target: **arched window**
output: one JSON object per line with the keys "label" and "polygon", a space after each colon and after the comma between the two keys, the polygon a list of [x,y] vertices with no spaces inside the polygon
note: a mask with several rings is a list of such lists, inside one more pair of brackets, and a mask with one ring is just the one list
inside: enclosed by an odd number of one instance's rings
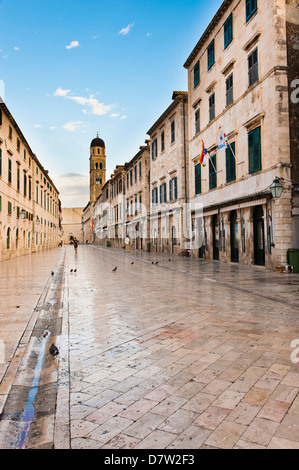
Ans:
{"label": "arched window", "polygon": [[97,152],[99,155],[100,153],[100,149],[98,147]]}
{"label": "arched window", "polygon": [[9,249],[10,249],[10,235],[11,231],[9,227],[7,230],[6,244],[6,248]]}
{"label": "arched window", "polygon": [[96,163],[95,166],[96,169],[98,169],[98,163]]}
{"label": "arched window", "polygon": [[100,168],[102,171],[102,163],[100,163]]}

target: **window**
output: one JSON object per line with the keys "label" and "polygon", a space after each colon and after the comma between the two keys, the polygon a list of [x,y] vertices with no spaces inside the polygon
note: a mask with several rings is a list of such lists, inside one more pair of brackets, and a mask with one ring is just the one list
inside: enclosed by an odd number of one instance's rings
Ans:
{"label": "window", "polygon": [[152,159],[153,161],[156,157],[157,159],[157,139],[155,139],[152,143]]}
{"label": "window", "polygon": [[23,178],[24,182],[23,180],[23,193],[25,197],[27,194],[27,177],[25,173],[24,172]]}
{"label": "window", "polygon": [[10,183],[11,185],[12,181],[12,162],[10,158],[8,158],[8,183]]}
{"label": "window", "polygon": [[133,199],[131,199],[130,204],[130,215],[133,215]]}
{"label": "window", "polygon": [[258,171],[262,169],[261,158],[261,129],[262,128],[258,127],[257,128],[248,133],[248,140],[249,162],[249,173],[253,173]]}
{"label": "window", "polygon": [[158,204],[158,187],[155,187],[155,191],[154,189],[155,193],[155,204]]}
{"label": "window", "polygon": [[171,124],[171,142],[172,144],[175,140],[175,121],[172,121]]}
{"label": "window", "polygon": [[142,176],[142,163],[143,162],[139,161],[139,178],[143,177]]}
{"label": "window", "polygon": [[230,104],[232,104],[234,100],[233,93],[233,74],[230,74],[226,81],[226,104],[227,108]]}
{"label": "window", "polygon": [[173,181],[174,181],[174,199],[175,201],[178,197],[177,190],[177,177],[175,177]]}
{"label": "window", "polygon": [[134,184],[133,183],[133,171],[131,168],[130,173],[130,185]]}
{"label": "window", "polygon": [[215,119],[215,93],[213,93],[209,98],[209,116],[210,122]]}
{"label": "window", "polygon": [[36,186],[36,201],[38,204],[38,194],[39,190],[38,186]]}
{"label": "window", "polygon": [[226,181],[227,183],[235,180],[236,178],[236,164],[234,154],[235,156],[235,142],[232,142],[226,149]]}
{"label": "window", "polygon": [[139,213],[142,213],[142,195],[139,195]]}
{"label": "window", "polygon": [[134,168],[134,182],[138,181],[137,180],[137,165],[135,165]]}
{"label": "window", "polygon": [[246,0],[246,21],[248,21],[253,15],[257,10],[257,0]]}
{"label": "window", "polygon": [[258,48],[257,48],[249,55],[248,59],[248,63],[249,83],[249,87],[250,87],[259,80],[258,65]]}
{"label": "window", "polygon": [[169,201],[172,201],[172,180],[170,180],[169,183]]}
{"label": "window", "polygon": [[217,172],[216,159],[216,154],[212,156],[211,156],[209,160],[209,189],[213,189],[213,188],[217,187],[217,175],[216,170]]}
{"label": "window", "polygon": [[127,173],[127,189],[129,186],[129,173]]}
{"label": "window", "polygon": [[164,131],[162,131],[161,136],[161,151],[163,152],[165,149],[165,135]]}
{"label": "window", "polygon": [[195,88],[198,84],[200,80],[199,69],[199,62],[198,60],[194,67],[193,71],[193,75],[194,87]]}
{"label": "window", "polygon": [[137,215],[138,208],[137,203],[137,196],[135,196],[135,215]]}
{"label": "window", "polygon": [[201,193],[201,165],[199,162],[196,166],[195,164],[195,194],[197,195]]}
{"label": "window", "polygon": [[207,52],[207,58],[208,66],[208,70],[213,66],[215,61],[214,44],[214,40],[212,40],[212,41],[208,47]]}
{"label": "window", "polygon": [[162,202],[162,186],[161,184],[159,188],[160,200],[160,205]]}
{"label": "window", "polygon": [[225,48],[232,42],[233,36],[233,18],[232,13],[228,18],[224,24],[224,48]]}
{"label": "window", "polygon": [[9,126],[9,132],[8,136],[11,141],[12,139],[12,128],[13,127]]}
{"label": "window", "polygon": [[12,204],[9,200],[8,202],[8,215],[11,215],[12,213]]}
{"label": "window", "polygon": [[163,183],[163,202],[166,203],[167,201],[167,187],[166,183],[167,182]]}
{"label": "window", "polygon": [[17,169],[17,191],[20,191],[20,169],[18,164]]}
{"label": "window", "polygon": [[21,139],[17,138],[17,151],[20,152],[20,140]]}
{"label": "window", "polygon": [[199,133],[200,131],[200,109],[198,109],[195,113],[195,134]]}
{"label": "window", "polygon": [[[24,160],[26,160],[26,150],[24,148]],[[29,166],[30,166],[30,165],[29,164]]]}

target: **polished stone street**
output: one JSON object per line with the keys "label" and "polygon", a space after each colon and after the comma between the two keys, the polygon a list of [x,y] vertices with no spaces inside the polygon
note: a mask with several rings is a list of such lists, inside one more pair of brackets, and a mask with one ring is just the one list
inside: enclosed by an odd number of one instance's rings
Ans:
{"label": "polished stone street", "polygon": [[[93,246],[80,246],[77,256],[72,245],[0,263],[1,326],[0,359],[0,448],[113,449],[188,449],[299,448],[299,274],[279,274],[268,270],[159,254]],[[51,356],[48,349],[53,342],[59,349],[59,356]]]}

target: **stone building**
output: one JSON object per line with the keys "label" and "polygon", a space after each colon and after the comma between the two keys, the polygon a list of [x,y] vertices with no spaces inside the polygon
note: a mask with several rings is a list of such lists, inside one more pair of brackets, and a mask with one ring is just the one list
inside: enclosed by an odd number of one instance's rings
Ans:
{"label": "stone building", "polygon": [[129,235],[131,248],[146,249],[149,235],[148,229],[149,209],[149,141],[146,141],[146,145],[140,147],[139,152],[134,156],[130,162],[123,165],[118,165],[109,179],[102,188],[102,192],[94,205],[95,235],[95,243],[108,246],[124,247],[124,238]]}
{"label": "stone building", "polygon": [[150,234],[151,250],[185,255],[188,248],[185,212],[188,199],[188,92],[174,91],[172,97],[173,101],[170,105],[147,132],[150,137],[151,154],[150,163]]}
{"label": "stone building", "polygon": [[[210,259],[271,267],[287,263],[287,252],[290,247],[298,247],[298,110],[292,103],[290,86],[298,68],[298,18],[299,10],[295,1],[273,0],[225,0],[190,54],[184,65],[188,72],[189,150],[190,203],[193,208],[202,205],[204,218],[193,216],[194,239],[203,240],[192,251],[193,255]],[[282,186],[283,190],[280,198],[272,198],[270,188],[274,180]],[[206,167],[200,163],[203,145],[207,152],[205,156]],[[220,136],[227,135],[227,147],[221,148]]]}
{"label": "stone building", "polygon": [[59,198],[59,193],[48,173],[31,149],[22,132],[3,100],[0,97],[0,260],[3,260],[57,246],[61,239],[61,206]]}
{"label": "stone building", "polygon": [[81,245],[84,241],[82,235],[82,222],[83,208],[62,208],[62,226],[63,234],[62,239],[64,244],[68,244],[76,237]]}
{"label": "stone building", "polygon": [[83,210],[82,219],[82,234],[81,236],[84,243],[92,243],[95,241],[94,230],[94,204],[102,192],[102,189],[106,181],[106,157],[105,142],[98,136],[92,140],[90,146],[89,170],[90,174],[90,197],[88,203]]}

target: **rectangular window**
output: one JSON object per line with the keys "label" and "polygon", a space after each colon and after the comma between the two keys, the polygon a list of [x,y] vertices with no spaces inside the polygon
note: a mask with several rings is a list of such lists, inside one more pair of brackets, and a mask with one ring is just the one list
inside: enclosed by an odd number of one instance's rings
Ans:
{"label": "rectangular window", "polygon": [[11,141],[12,139],[12,128],[13,127],[9,126],[9,132],[8,136]]}
{"label": "rectangular window", "polygon": [[159,192],[160,198],[159,196],[160,203],[161,205],[162,201],[162,185],[161,184],[159,188]]}
{"label": "rectangular window", "polygon": [[130,214],[132,217],[133,213],[133,199],[131,199],[130,204]]}
{"label": "rectangular window", "polygon": [[169,180],[169,201],[172,201],[172,180]]}
{"label": "rectangular window", "polygon": [[142,195],[139,195],[139,212],[141,215],[142,211]]}
{"label": "rectangular window", "polygon": [[215,93],[213,93],[209,98],[209,116],[210,122],[215,119]]}
{"label": "rectangular window", "polygon": [[199,62],[198,60],[194,67],[193,72],[193,78],[194,84],[194,88],[198,85],[200,80],[199,67]]}
{"label": "rectangular window", "polygon": [[135,196],[135,214],[136,216],[138,211],[137,200],[137,196]]}
{"label": "rectangular window", "polygon": [[134,169],[134,182],[138,181],[137,180],[137,167],[135,164]]}
{"label": "rectangular window", "polygon": [[248,59],[248,63],[249,83],[249,87],[250,87],[259,80],[258,63],[258,48],[257,48],[249,55]]}
{"label": "rectangular window", "polygon": [[142,176],[142,163],[143,162],[139,161],[139,178],[143,177]]}
{"label": "rectangular window", "polygon": [[11,215],[12,213],[12,204],[9,200],[8,202],[8,214]]}
{"label": "rectangular window", "polygon": [[165,202],[166,204],[167,200],[167,187],[166,183],[167,182],[163,183],[163,202]]}
{"label": "rectangular window", "polygon": [[131,168],[130,173],[130,185],[134,184],[133,183],[133,171]]}
{"label": "rectangular window", "polygon": [[153,161],[156,157],[157,159],[157,139],[155,139],[152,143],[152,159]]}
{"label": "rectangular window", "polygon": [[234,155],[235,155],[235,142],[232,142],[226,149],[226,181],[227,183],[233,181],[235,181],[236,177],[236,163]]}
{"label": "rectangular window", "polygon": [[18,164],[17,169],[17,191],[20,191],[20,169]]}
{"label": "rectangular window", "polygon": [[175,140],[175,121],[172,121],[171,124],[171,142],[172,144]]}
{"label": "rectangular window", "polygon": [[216,170],[217,172],[216,159],[216,154],[212,156],[211,156],[209,160],[209,189],[213,189],[213,188],[217,187],[217,175]]}
{"label": "rectangular window", "polygon": [[200,109],[198,109],[195,113],[195,134],[199,133],[200,131]]}
{"label": "rectangular window", "polygon": [[10,183],[11,185],[12,181],[12,162],[10,158],[8,158],[8,183]]}
{"label": "rectangular window", "polygon": [[178,197],[177,188],[177,177],[175,177],[173,181],[174,183],[174,199],[175,201]]}
{"label": "rectangular window", "polygon": [[233,18],[232,13],[228,18],[224,24],[224,48],[225,48],[232,42],[233,36]]}
{"label": "rectangular window", "polygon": [[17,151],[20,152],[20,140],[21,139],[17,138]]}
{"label": "rectangular window", "polygon": [[[24,160],[26,160],[26,151],[24,148]],[[29,161],[29,167],[30,165],[30,159]]]}
{"label": "rectangular window", "polygon": [[262,128],[258,127],[257,128],[248,133],[248,140],[249,162],[249,173],[253,173],[258,171],[262,169],[261,154],[261,129]]}
{"label": "rectangular window", "polygon": [[257,10],[257,0],[246,0],[246,21],[248,21],[253,15]]}
{"label": "rectangular window", "polygon": [[195,194],[197,195],[201,193],[201,165],[199,162],[196,166],[195,164]]}
{"label": "rectangular window", "polygon": [[165,149],[165,135],[164,131],[162,131],[161,136],[161,151],[163,152]]}
{"label": "rectangular window", "polygon": [[226,104],[227,108],[230,104],[232,104],[234,100],[233,91],[233,74],[230,74],[226,81]]}
{"label": "rectangular window", "polygon": [[214,40],[212,40],[212,41],[208,47],[207,52],[207,66],[208,70],[214,65],[215,59],[214,44]]}
{"label": "rectangular window", "polygon": [[127,189],[129,186],[129,173],[127,173]]}
{"label": "rectangular window", "polygon": [[26,198],[27,195],[27,177],[25,173],[24,172],[23,179],[23,193]]}
{"label": "rectangular window", "polygon": [[158,204],[158,187],[156,187],[155,190],[155,204]]}

